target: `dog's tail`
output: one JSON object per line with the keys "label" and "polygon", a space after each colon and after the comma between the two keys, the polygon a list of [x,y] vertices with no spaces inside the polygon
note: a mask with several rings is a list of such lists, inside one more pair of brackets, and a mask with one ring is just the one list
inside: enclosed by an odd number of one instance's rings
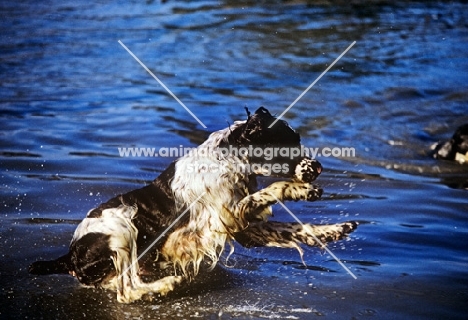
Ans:
{"label": "dog's tail", "polygon": [[55,260],[47,261],[37,261],[29,266],[29,273],[37,275],[58,274],[67,274],[71,271],[71,266],[69,253]]}

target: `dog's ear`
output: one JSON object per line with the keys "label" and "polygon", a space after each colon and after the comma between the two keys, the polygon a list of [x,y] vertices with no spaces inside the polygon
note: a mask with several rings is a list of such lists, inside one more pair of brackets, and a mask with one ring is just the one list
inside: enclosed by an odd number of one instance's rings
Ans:
{"label": "dog's ear", "polygon": [[270,113],[267,109],[262,106],[262,107],[258,108],[253,115],[249,116],[248,121],[249,127],[253,126],[258,128],[262,128],[266,129],[275,119]]}
{"label": "dog's ear", "polygon": [[256,110],[255,113],[257,115],[261,117],[268,118],[273,118],[273,117],[267,109],[262,106]]}
{"label": "dog's ear", "polygon": [[71,270],[74,271],[80,283],[87,285],[97,285],[103,282],[107,277],[115,272],[115,268],[113,260],[116,253],[111,248],[111,235],[98,232],[90,232],[73,242],[70,246],[70,256]]}

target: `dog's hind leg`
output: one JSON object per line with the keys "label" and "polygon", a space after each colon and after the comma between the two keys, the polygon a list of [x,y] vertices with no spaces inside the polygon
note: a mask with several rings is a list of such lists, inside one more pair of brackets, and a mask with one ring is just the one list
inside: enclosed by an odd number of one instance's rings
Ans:
{"label": "dog's hind leg", "polygon": [[248,228],[240,232],[234,234],[235,240],[245,247],[257,247],[264,246],[273,247],[296,248],[302,256],[302,250],[299,245],[303,243],[310,246],[321,246],[327,243],[343,239],[357,228],[358,223],[353,221],[329,225],[317,225],[294,223],[288,223],[269,221],[267,222],[261,222],[251,223]]}

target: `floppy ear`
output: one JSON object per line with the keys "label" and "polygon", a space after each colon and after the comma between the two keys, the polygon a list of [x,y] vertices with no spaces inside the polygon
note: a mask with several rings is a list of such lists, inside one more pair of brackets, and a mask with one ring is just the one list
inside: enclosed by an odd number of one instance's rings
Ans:
{"label": "floppy ear", "polygon": [[262,106],[255,111],[254,115],[250,116],[249,117],[247,122],[249,127],[265,128],[269,126],[275,119],[270,113],[267,109]]}

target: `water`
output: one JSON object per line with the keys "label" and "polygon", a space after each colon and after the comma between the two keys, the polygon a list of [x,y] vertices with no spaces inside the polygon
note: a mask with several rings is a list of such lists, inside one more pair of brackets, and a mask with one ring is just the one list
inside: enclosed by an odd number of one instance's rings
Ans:
{"label": "water", "polygon": [[[307,5],[302,1],[261,3],[229,1],[165,2],[47,2],[0,3],[2,15],[0,42],[0,105],[1,221],[0,312],[1,318],[166,318],[170,317],[311,318],[465,318],[468,296],[467,271],[468,209],[468,167],[429,158],[430,144],[450,137],[458,125],[468,122],[468,18],[467,4],[455,2],[396,2],[392,4],[333,4]],[[237,248],[227,267],[219,270],[191,287],[167,298],[127,305],[117,304],[113,293],[81,288],[71,277],[57,276],[35,278],[27,274],[27,265],[40,258],[53,258],[65,252],[76,225],[92,207],[121,192],[132,190],[149,182],[170,163],[170,158],[119,158],[118,146],[155,147],[196,146],[211,132],[246,116],[244,106],[253,110],[262,105],[279,115],[355,40],[356,44],[284,117],[301,135],[307,147],[354,147],[355,158],[319,157],[326,171],[317,180],[326,191],[321,202],[286,204],[304,221],[319,223],[359,220],[362,224],[349,240],[329,246],[357,277],[356,281],[327,254],[317,249],[306,249],[304,268],[295,250]],[[118,39],[137,55],[207,126],[205,130],[123,49]],[[275,219],[287,221],[293,219],[280,207],[275,207]]]}

